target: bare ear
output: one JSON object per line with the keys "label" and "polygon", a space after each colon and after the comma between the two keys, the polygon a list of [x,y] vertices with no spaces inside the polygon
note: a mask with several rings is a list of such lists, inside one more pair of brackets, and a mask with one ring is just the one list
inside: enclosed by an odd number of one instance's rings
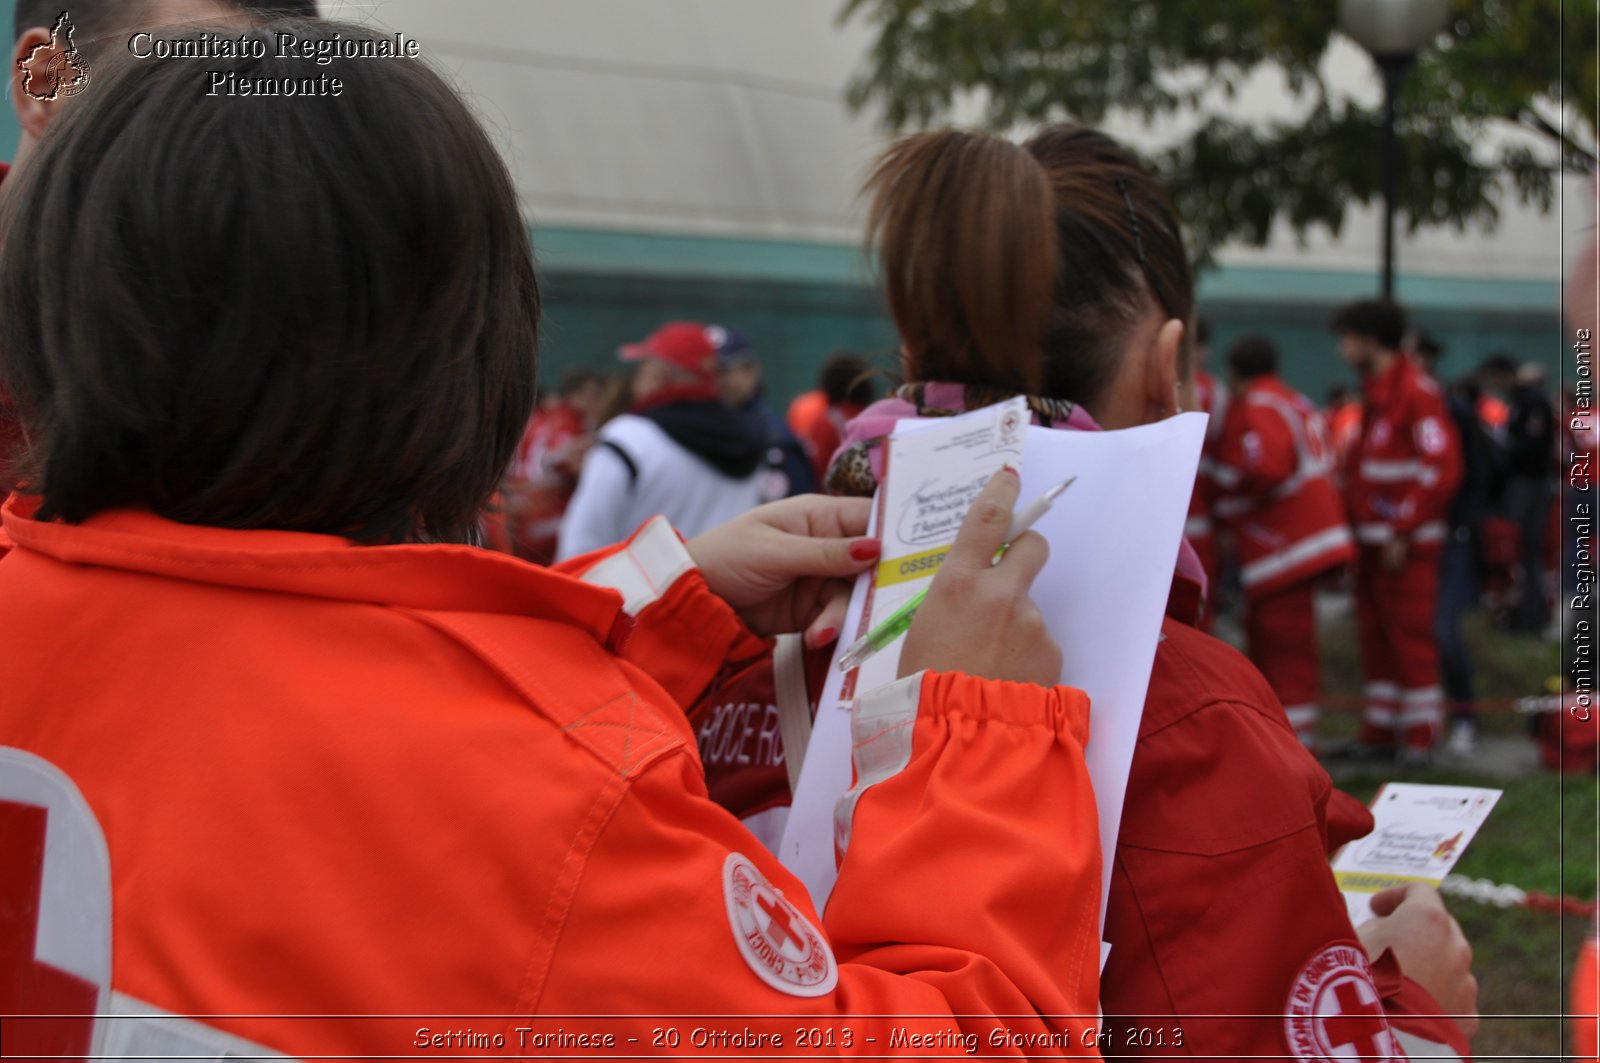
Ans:
{"label": "bare ear", "polygon": [[1184,348],[1186,329],[1182,320],[1174,318],[1166,321],[1156,333],[1146,353],[1145,378],[1145,399],[1156,420],[1193,407],[1190,366]]}
{"label": "bare ear", "polygon": [[34,27],[24,32],[15,42],[11,64],[10,93],[23,135],[37,141],[56,114],[61,103],[55,90],[54,77],[49,70],[52,60],[63,51],[53,44],[51,31],[44,27]]}

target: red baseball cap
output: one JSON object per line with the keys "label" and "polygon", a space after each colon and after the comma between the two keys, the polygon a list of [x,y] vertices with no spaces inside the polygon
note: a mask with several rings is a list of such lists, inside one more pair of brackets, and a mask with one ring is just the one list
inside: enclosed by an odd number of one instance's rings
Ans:
{"label": "red baseball cap", "polygon": [[690,373],[715,377],[717,357],[717,347],[705,326],[701,323],[680,321],[666,323],[640,342],[621,346],[617,352],[623,361],[635,361],[648,358],[658,360]]}

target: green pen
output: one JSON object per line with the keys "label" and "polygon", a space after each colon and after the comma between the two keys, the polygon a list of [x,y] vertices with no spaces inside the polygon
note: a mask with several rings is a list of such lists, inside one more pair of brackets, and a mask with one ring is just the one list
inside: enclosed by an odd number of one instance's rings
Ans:
{"label": "green pen", "polygon": [[[842,671],[849,671],[858,667],[874,654],[900,637],[909,627],[926,596],[927,588],[923,588],[848,648],[838,659],[838,668]],[[1015,513],[1004,542],[995,556],[996,562],[1013,541],[1027,530],[1050,509],[1053,504],[1078,478],[1073,476],[1048,490],[1028,505]]]}

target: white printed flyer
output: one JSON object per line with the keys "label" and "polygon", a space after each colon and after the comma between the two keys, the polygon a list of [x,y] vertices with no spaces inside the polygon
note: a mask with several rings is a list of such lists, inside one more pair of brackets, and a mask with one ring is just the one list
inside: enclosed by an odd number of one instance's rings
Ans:
{"label": "white printed flyer", "polygon": [[1372,917],[1371,896],[1393,886],[1421,883],[1437,887],[1450,872],[1495,805],[1502,791],[1482,788],[1390,782],[1379,789],[1371,804],[1375,825],[1371,833],[1344,846],[1333,860],[1334,875],[1345,898],[1352,923],[1357,926]]}
{"label": "white printed flyer", "polygon": [[[1050,542],[1051,556],[1030,592],[1063,653],[1062,683],[1083,689],[1091,699],[1091,734],[1087,757],[1096,797],[1103,853],[1114,852],[1132,756],[1207,422],[1205,414],[1184,414],[1144,427],[1115,431],[1064,431],[1032,426],[1021,408],[1021,445],[1013,450],[1005,403],[957,417],[902,423],[892,438],[876,515],[884,545],[883,562],[858,580],[840,640],[842,650],[930,580],[973,496],[1003,463],[1020,470],[1020,508],[1072,476],[1074,484],[1032,528]],[[867,659],[851,686],[831,668],[778,856],[805,884],[821,910],[835,881],[835,809],[851,783],[851,698],[896,678],[901,640]],[[1101,926],[1113,860],[1103,861]]]}

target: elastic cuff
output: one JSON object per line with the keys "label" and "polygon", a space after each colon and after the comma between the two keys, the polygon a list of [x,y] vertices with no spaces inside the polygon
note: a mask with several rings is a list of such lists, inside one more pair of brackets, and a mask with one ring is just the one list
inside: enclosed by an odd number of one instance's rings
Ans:
{"label": "elastic cuff", "polygon": [[956,713],[971,719],[1025,726],[1042,726],[1073,738],[1080,744],[1088,742],[1090,700],[1082,690],[1065,686],[1045,687],[1031,683],[984,679],[964,673],[924,672],[922,711],[929,714]]}
{"label": "elastic cuff", "polygon": [[696,568],[683,542],[664,516],[656,516],[647,521],[621,549],[588,569],[581,577],[585,582],[619,591],[624,599],[624,610],[635,617],[646,607],[656,601],[686,572]]}

